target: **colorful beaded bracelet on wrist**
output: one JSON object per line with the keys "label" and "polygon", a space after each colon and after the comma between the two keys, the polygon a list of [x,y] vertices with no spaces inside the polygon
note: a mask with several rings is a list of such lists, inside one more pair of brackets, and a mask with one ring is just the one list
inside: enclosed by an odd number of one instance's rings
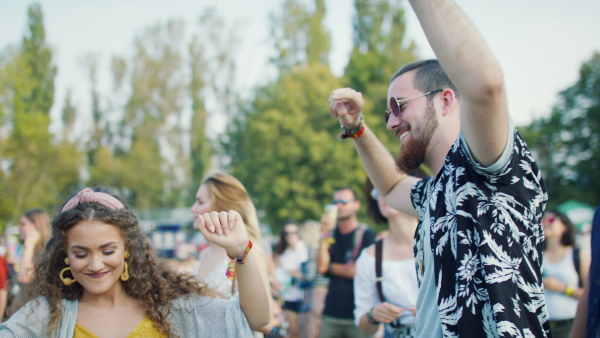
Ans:
{"label": "colorful beaded bracelet on wrist", "polygon": [[361,127],[357,132],[349,134],[343,133],[340,136],[341,139],[352,138],[357,138],[361,136],[364,133],[365,127],[364,125],[361,125]]}
{"label": "colorful beaded bracelet on wrist", "polygon": [[340,135],[341,140],[342,139],[351,138],[357,138],[361,136],[364,132],[365,128],[364,121],[364,117],[361,113],[360,117],[360,121],[359,124],[356,128],[351,130],[342,125],[339,126],[345,131]]}
{"label": "colorful beaded bracelet on wrist", "polygon": [[240,256],[234,257],[227,255],[230,259],[226,272],[226,276],[229,280],[233,280],[235,277],[235,267],[237,263],[242,264],[244,264],[246,258],[253,245],[250,239],[243,255],[244,256]]}

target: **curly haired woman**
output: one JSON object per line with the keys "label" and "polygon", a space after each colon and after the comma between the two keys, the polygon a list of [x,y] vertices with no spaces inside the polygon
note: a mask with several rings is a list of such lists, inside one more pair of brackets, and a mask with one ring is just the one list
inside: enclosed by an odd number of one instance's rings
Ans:
{"label": "curly haired woman", "polygon": [[171,270],[158,258],[150,243],[142,233],[136,216],[120,197],[86,188],[67,201],[52,223],[52,236],[44,252],[35,263],[35,278],[27,285],[24,302],[29,302],[0,327],[0,337],[196,337],[200,336],[221,337],[251,337],[251,329],[265,325],[269,320],[268,297],[261,287],[263,282],[256,263],[246,229],[239,214],[235,211],[205,214],[196,216],[194,224],[211,243],[224,248],[233,260],[227,273],[237,275],[240,298],[218,299],[210,289],[197,283],[191,274],[179,274]]}

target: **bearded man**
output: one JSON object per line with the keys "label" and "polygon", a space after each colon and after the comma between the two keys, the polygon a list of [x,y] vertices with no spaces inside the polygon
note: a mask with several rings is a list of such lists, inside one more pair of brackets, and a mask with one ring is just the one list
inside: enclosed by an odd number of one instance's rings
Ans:
{"label": "bearded man", "polygon": [[[420,285],[417,303],[416,337],[545,337],[551,335],[543,291],[541,268],[542,264],[543,234],[541,223],[547,197],[541,174],[524,142],[510,120],[502,69],[477,31],[459,7],[452,0],[409,0],[438,59],[415,62],[404,67],[393,75],[388,90],[389,109],[385,114],[387,129],[397,134],[400,145],[399,155],[395,160],[365,124],[361,114],[364,103],[361,93],[349,88],[335,89],[329,99],[331,114],[338,118],[344,130],[343,138],[352,138],[369,177],[390,206],[421,219],[415,235],[415,262]],[[405,174],[423,164],[429,168],[434,176],[423,180]]]}

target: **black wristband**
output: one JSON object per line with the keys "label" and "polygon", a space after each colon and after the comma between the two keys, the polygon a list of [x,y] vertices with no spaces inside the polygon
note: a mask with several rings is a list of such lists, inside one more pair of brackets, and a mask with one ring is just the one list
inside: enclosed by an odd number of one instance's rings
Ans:
{"label": "black wristband", "polygon": [[381,323],[373,319],[373,313],[374,307],[373,307],[366,313],[368,322],[372,325],[378,325]]}

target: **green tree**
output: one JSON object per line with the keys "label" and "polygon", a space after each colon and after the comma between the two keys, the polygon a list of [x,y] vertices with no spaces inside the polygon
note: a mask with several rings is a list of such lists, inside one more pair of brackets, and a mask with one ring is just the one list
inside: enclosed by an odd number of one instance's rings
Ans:
{"label": "green tree", "polygon": [[559,93],[559,102],[554,106],[550,115],[535,120],[521,131],[535,157],[538,164],[542,171],[549,197],[549,206],[555,206],[569,199],[575,199],[593,205],[600,204],[600,176],[598,172],[600,168],[600,53],[595,53],[592,58],[581,66],[579,73],[579,78],[575,84]]}
{"label": "green tree", "polygon": [[398,149],[398,142],[394,135],[386,130],[383,113],[387,109],[387,91],[389,84],[389,80],[396,70],[406,64],[416,60],[415,50],[416,46],[413,41],[408,41],[405,35],[406,29],[405,13],[402,4],[403,0],[354,0],[356,12],[353,19],[354,33],[353,38],[353,48],[345,72],[346,85],[362,93],[365,100],[365,107],[363,113],[369,126],[387,147],[395,153]]}
{"label": "green tree", "polygon": [[[19,47],[7,49],[0,64],[0,110],[3,128],[0,132],[0,160],[2,167],[0,178],[2,188],[0,200],[0,220],[16,222],[24,210],[35,207],[41,207],[52,213],[68,193],[79,184],[80,153],[66,136],[59,140],[49,132],[50,110],[54,101],[54,79],[57,71],[52,61],[52,52],[46,41],[43,14],[39,4],[33,4],[28,9],[28,29]],[[74,114],[73,105],[68,105],[63,115]]]}
{"label": "green tree", "polygon": [[208,114],[204,102],[204,94],[206,85],[206,81],[204,77],[208,69],[205,59],[205,52],[203,46],[195,36],[188,46],[188,50],[190,58],[189,65],[191,75],[189,86],[190,95],[192,100],[192,117],[190,135],[190,149],[191,155],[190,160],[191,164],[190,169],[190,181],[188,185],[188,204],[192,203],[193,198],[195,198],[197,188],[202,178],[209,167],[212,154],[212,147],[206,133],[208,118]]}
{"label": "green tree", "polygon": [[184,23],[175,19],[145,28],[133,41],[134,53],[130,60],[115,55],[110,62],[113,79],[112,97],[118,97],[122,91],[131,93],[122,103],[102,97],[96,85],[96,74],[99,59],[93,54],[85,59],[91,84],[93,122],[92,135],[87,148],[90,171],[89,186],[106,185],[115,188],[138,208],[147,208],[181,204],[185,199],[190,172],[189,154],[186,136],[189,128],[185,120],[185,105],[188,98],[188,87],[184,57]]}
{"label": "green tree", "polygon": [[340,130],[336,120],[327,115],[328,107],[327,98],[331,90],[341,86],[341,81],[332,75],[327,62],[330,37],[323,25],[325,14],[324,1],[315,0],[313,9],[296,0],[286,0],[279,13],[271,14],[271,36],[277,54],[270,60],[280,73],[273,82],[256,89],[255,98],[247,104],[240,105],[238,117],[234,119],[223,143],[224,152],[229,155],[231,172],[243,182],[263,215],[263,221],[278,229],[285,218],[294,218],[300,220],[319,217],[336,187],[350,185],[358,188],[364,179],[364,175],[350,142],[340,142],[338,137]]}
{"label": "green tree", "polygon": [[286,0],[283,4],[281,13],[271,15],[271,34],[276,52],[276,56],[271,60],[280,72],[290,71],[296,67],[304,67],[308,65],[319,64],[328,65],[328,58],[330,50],[330,36],[323,26],[323,22],[326,12],[324,0],[314,0],[314,10],[309,9],[301,2],[297,0]]}
{"label": "green tree", "polygon": [[301,220],[318,218],[323,212],[323,207],[331,198],[333,192],[337,187],[351,186],[360,191],[366,177],[351,140],[341,141],[338,137],[341,131],[336,120],[329,116],[327,98],[331,89],[339,87],[342,83],[323,65],[316,65],[284,74],[276,81],[258,90],[255,98],[242,113],[243,118],[236,121],[237,129],[229,135],[230,142],[224,148],[231,157],[231,173],[242,181],[264,215],[263,220],[277,230],[286,218]]}
{"label": "green tree", "polygon": [[27,110],[42,112],[48,114],[54,102],[54,81],[57,69],[52,63],[52,52],[49,46],[46,44],[44,23],[42,10],[38,3],[34,3],[28,7],[28,22],[29,34],[24,35],[22,46],[22,54],[31,82],[31,87],[27,95]]}

